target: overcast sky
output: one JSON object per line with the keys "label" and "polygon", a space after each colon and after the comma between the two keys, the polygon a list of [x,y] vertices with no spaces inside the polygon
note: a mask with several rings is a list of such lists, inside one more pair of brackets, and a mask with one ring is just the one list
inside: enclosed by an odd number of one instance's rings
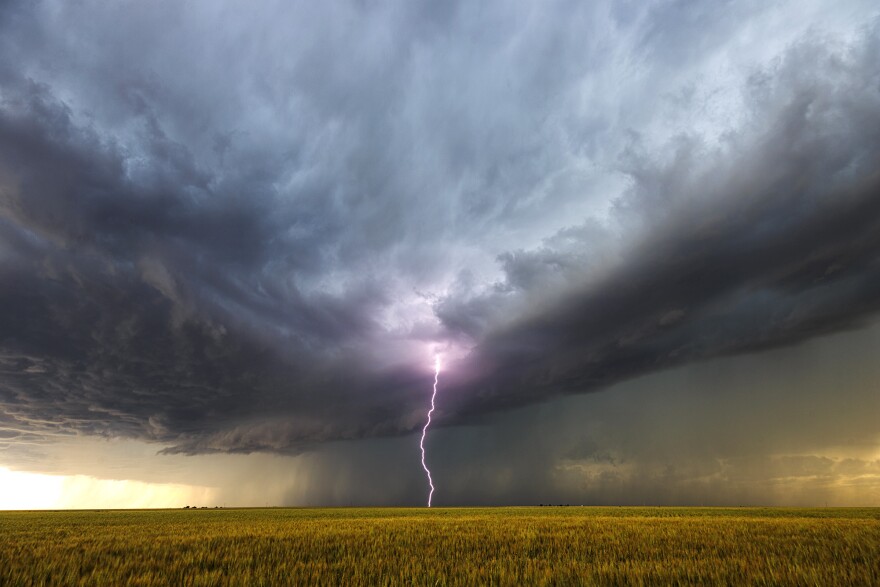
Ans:
{"label": "overcast sky", "polygon": [[70,2],[41,0],[0,2],[0,469],[68,475],[68,505],[86,504],[92,482],[127,479],[129,494],[162,483],[184,497],[241,504],[423,504],[427,488],[417,449],[433,383],[433,356],[442,357],[437,407],[426,444],[439,506],[480,502],[880,504],[880,369],[880,326],[880,11],[874,1],[341,2]]}

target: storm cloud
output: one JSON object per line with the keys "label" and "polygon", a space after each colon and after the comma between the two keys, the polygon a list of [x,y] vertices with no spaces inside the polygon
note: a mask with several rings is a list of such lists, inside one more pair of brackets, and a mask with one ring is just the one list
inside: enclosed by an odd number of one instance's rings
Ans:
{"label": "storm cloud", "polygon": [[[607,387],[640,375],[715,357],[756,352],[867,324],[880,308],[880,22],[870,3],[852,2],[840,10],[822,4],[720,3],[711,10],[687,2],[509,4],[392,2],[237,6],[210,2],[100,3],[6,2],[0,14],[0,446],[31,444],[74,435],[133,438],[159,443],[169,452],[299,452],[329,441],[401,435],[421,428],[432,353],[443,353],[445,367],[438,423],[449,426],[484,420],[501,410]],[[800,17],[782,27],[778,15],[796,6]]]}

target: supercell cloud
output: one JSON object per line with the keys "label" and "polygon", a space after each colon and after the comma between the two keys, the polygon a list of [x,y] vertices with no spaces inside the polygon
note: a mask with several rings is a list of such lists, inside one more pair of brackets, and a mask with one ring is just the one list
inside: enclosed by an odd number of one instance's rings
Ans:
{"label": "supercell cloud", "polygon": [[0,444],[7,448],[78,435],[129,438],[161,443],[168,452],[298,452],[328,441],[410,434],[421,428],[434,351],[447,355],[437,422],[450,427],[561,395],[597,391],[632,377],[717,357],[757,352],[868,324],[880,307],[880,24],[873,2],[665,2],[431,3],[427,2],[233,3],[228,2],[5,2],[0,9]]}

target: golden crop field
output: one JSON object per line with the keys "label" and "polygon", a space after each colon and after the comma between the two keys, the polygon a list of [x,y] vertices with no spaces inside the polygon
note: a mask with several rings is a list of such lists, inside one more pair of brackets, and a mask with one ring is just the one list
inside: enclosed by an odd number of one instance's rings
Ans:
{"label": "golden crop field", "polygon": [[373,509],[230,509],[113,511],[0,512],[0,585],[386,585],[405,584],[428,585],[727,584],[880,585],[880,509],[844,508],[810,509],[534,507],[527,508]]}

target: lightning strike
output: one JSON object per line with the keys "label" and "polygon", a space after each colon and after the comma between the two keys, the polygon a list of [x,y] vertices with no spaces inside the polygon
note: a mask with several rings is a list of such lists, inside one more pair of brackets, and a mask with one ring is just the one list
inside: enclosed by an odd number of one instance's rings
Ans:
{"label": "lightning strike", "polygon": [[440,357],[435,354],[434,369],[435,373],[432,396],[431,397],[431,407],[427,414],[427,421],[423,428],[420,442],[421,454],[421,464],[427,476],[428,482],[430,489],[427,502],[427,507],[431,507],[433,493],[435,489],[432,480],[431,473],[425,462],[425,450],[424,443],[427,431],[431,423],[431,418],[432,414],[435,409],[435,401],[440,369]]}

